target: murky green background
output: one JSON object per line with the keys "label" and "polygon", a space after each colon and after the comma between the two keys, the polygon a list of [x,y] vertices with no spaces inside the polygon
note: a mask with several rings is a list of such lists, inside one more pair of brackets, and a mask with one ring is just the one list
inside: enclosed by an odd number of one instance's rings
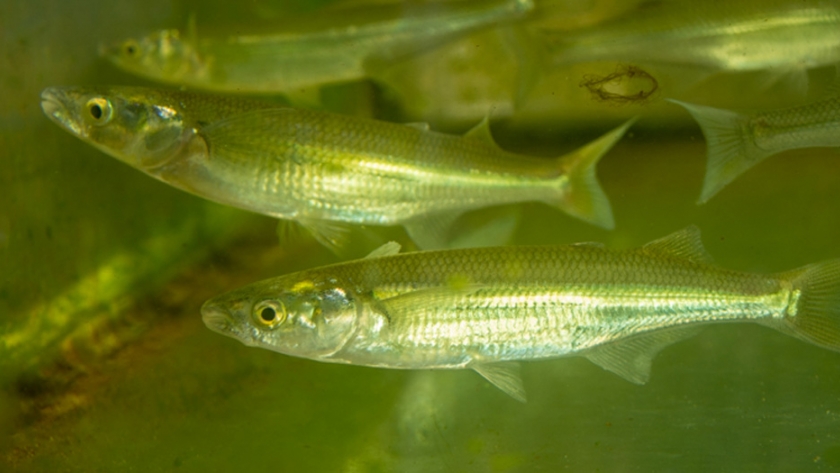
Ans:
{"label": "murky green background", "polygon": [[[278,247],[272,220],[202,201],[146,177],[64,133],[40,113],[39,92],[48,85],[141,84],[140,80],[120,73],[96,56],[98,43],[183,23],[194,12],[200,25],[219,26],[228,21],[278,23],[313,10],[320,2],[253,2],[242,7],[224,2],[162,1],[127,2],[38,0],[30,2],[0,2],[0,437],[0,471],[45,472],[176,471],[517,472],[540,471],[800,471],[840,468],[840,356],[757,326],[717,326],[663,351],[655,361],[650,383],[639,388],[578,357],[527,364],[523,374],[530,402],[517,404],[472,372],[405,372],[322,364],[249,348],[205,329],[198,314],[201,303],[211,296],[261,278],[335,261],[333,254],[305,239]],[[836,150],[814,149],[785,152],[750,170],[703,207],[694,206],[704,171],[705,147],[700,131],[683,110],[654,101],[646,106],[617,107],[594,102],[577,85],[583,72],[611,70],[615,65],[577,65],[540,83],[538,96],[511,116],[513,76],[498,64],[512,58],[488,52],[501,36],[491,31],[396,66],[385,85],[331,89],[331,106],[408,121],[429,120],[435,128],[462,132],[492,107],[499,118],[493,129],[505,148],[549,156],[562,154],[637,113],[642,120],[603,160],[597,171],[615,209],[617,231],[601,231],[540,204],[524,205],[515,243],[565,243],[596,240],[617,248],[634,247],[692,223],[701,227],[708,250],[722,266],[756,272],[780,271],[840,255],[840,158]],[[545,2],[572,18],[617,14],[625,2]],[[687,99],[736,102],[747,85],[715,79]],[[788,99],[769,93],[761,99],[767,107]]]}

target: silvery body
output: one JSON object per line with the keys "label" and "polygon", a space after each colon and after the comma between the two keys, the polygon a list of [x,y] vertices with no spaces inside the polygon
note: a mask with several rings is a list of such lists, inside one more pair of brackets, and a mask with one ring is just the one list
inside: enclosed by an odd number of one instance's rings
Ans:
{"label": "silvery body", "polygon": [[537,158],[506,152],[494,144],[486,120],[464,136],[437,133],[420,124],[406,125],[221,97],[166,90],[115,87],[109,88],[47,88],[42,94],[42,107],[49,118],[81,139],[153,177],[185,191],[221,203],[300,223],[327,246],[339,247],[346,230],[341,224],[402,225],[422,248],[444,247],[451,223],[463,212],[481,207],[527,201],[543,201],[577,217],[606,228],[613,228],[613,216],[606,196],[596,179],[595,168],[602,155],[622,136],[630,121],[587,145],[558,158]]}
{"label": "silvery body", "polygon": [[698,231],[691,227],[637,249],[614,252],[595,244],[546,247],[505,247],[394,254],[399,246],[384,247],[366,259],[310,270],[259,282],[207,301],[202,310],[204,321],[212,329],[249,345],[319,361],[398,369],[474,369],[516,399],[526,399],[517,371],[516,361],[582,355],[636,384],[647,381],[652,357],[663,347],[691,335],[704,323],[755,322],[836,351],[840,345],[840,260],[829,261],[780,274],[751,274],[714,267],[701,245]]}

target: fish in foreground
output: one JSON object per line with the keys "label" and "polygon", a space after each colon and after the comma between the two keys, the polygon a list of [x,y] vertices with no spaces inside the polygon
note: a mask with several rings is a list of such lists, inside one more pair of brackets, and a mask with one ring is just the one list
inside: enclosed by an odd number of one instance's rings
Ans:
{"label": "fish in foreground", "polygon": [[741,174],[768,157],[786,150],[813,147],[840,147],[840,94],[802,106],[750,114],[745,114],[672,100],[670,101],[684,107],[698,122],[706,139],[707,147],[707,167],[699,204],[705,203]]}
{"label": "fish in foreground", "polygon": [[825,348],[840,350],[840,258],[777,274],[749,274],[715,267],[702,245],[698,228],[692,226],[637,249],[613,251],[595,243],[566,246],[481,248],[397,254],[400,245],[388,243],[364,259],[308,270],[259,282],[211,299],[202,306],[202,319],[211,330],[237,339],[245,344],[318,361],[397,369],[473,369],[515,399],[526,401],[517,361],[581,355],[637,385],[648,381],[653,356],[664,347],[694,334],[701,325],[721,322],[755,322]]}
{"label": "fish in foreground", "polygon": [[176,91],[126,87],[50,88],[42,91],[42,108],[47,116],[74,135],[127,164],[177,188],[214,201],[298,223],[310,230],[320,242],[336,250],[346,238],[347,224],[403,225],[416,243],[422,248],[440,248],[448,244],[450,226],[461,213],[482,207],[528,201],[543,201],[585,221],[610,229],[614,226],[610,205],[595,175],[596,164],[630,126],[632,120],[577,150],[556,159],[530,157],[503,151],[492,140],[487,119],[462,137],[433,132],[424,124],[404,125],[314,111],[284,108],[241,100]]}
{"label": "fish in foreground", "polygon": [[[264,93],[279,92],[295,94],[308,87],[362,79],[389,63],[479,29],[520,19],[534,8],[532,0],[476,1],[447,2],[444,7],[418,7],[401,12],[407,16],[385,21],[353,23],[346,26],[300,33],[222,37],[200,37],[192,31],[183,37],[178,30],[162,30],[139,40],[130,39],[109,47],[103,47],[101,53],[117,66],[129,72],[162,82],[230,93]],[[346,13],[341,17],[346,24]]]}

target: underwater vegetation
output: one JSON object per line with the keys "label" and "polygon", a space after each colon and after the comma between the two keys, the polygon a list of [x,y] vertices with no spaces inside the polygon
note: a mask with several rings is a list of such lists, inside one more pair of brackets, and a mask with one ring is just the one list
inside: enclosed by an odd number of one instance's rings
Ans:
{"label": "underwater vegetation", "polygon": [[[833,1],[709,2],[625,0],[306,0],[246,2],[151,0],[145,3],[86,0],[57,4],[36,0],[31,4],[0,4],[3,25],[0,92],[0,184],[0,470],[15,471],[517,471],[670,470],[799,471],[840,466],[837,360],[840,296],[836,243],[840,229],[836,120],[840,3]],[[768,156],[784,153],[769,165],[752,167]]]}

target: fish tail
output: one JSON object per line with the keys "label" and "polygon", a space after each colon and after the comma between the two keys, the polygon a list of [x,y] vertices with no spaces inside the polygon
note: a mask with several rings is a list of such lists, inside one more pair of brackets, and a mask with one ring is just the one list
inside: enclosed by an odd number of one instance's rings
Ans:
{"label": "fish tail", "polygon": [[785,332],[816,345],[840,352],[840,258],[810,265],[782,276],[792,283],[795,303],[787,310],[780,329]]}
{"label": "fish tail", "polygon": [[609,229],[614,229],[614,220],[609,200],[602,188],[596,176],[596,166],[603,155],[623,136],[626,131],[634,122],[633,118],[590,143],[565,156],[558,158],[560,166],[564,171],[563,175],[557,179],[560,198],[548,200],[548,204],[558,207],[569,214],[588,222]]}
{"label": "fish tail", "polygon": [[696,105],[669,99],[673,103],[683,106],[697,121],[706,139],[707,147],[707,169],[700,198],[697,203],[702,204],[706,202],[723,188],[747,170],[773,153],[759,148],[754,142],[749,133],[749,116],[726,110]]}

